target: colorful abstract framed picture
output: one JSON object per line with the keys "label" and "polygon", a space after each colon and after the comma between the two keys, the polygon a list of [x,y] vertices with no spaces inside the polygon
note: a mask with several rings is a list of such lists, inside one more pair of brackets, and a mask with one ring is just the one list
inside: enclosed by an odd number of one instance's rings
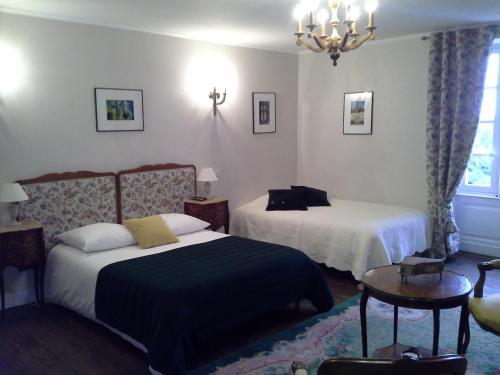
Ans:
{"label": "colorful abstract framed picture", "polygon": [[373,92],[358,92],[356,93],[345,93],[344,96],[343,134],[350,134],[367,135],[372,134],[373,106]]}
{"label": "colorful abstract framed picture", "polygon": [[135,89],[96,88],[95,89],[96,126],[97,132],[135,131],[144,131],[143,106],[143,91]]}
{"label": "colorful abstract framed picture", "polygon": [[253,134],[268,133],[276,133],[276,93],[258,92],[253,92]]}

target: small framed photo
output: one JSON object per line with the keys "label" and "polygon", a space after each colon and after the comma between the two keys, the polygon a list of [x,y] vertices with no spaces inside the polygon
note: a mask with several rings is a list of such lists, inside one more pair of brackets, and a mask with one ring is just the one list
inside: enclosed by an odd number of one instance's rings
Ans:
{"label": "small framed photo", "polygon": [[95,88],[96,125],[97,132],[135,131],[144,131],[143,108],[143,90],[134,89]]}
{"label": "small framed photo", "polygon": [[276,93],[254,92],[253,95],[253,134],[268,133],[276,133]]}
{"label": "small framed photo", "polygon": [[344,109],[343,130],[343,134],[354,134],[367,135],[372,134],[373,104],[373,92],[360,92],[356,93],[344,93]]}

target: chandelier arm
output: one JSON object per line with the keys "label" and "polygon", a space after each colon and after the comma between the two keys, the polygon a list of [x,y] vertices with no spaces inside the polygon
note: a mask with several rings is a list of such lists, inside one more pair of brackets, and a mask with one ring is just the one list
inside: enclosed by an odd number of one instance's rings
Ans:
{"label": "chandelier arm", "polygon": [[325,48],[322,42],[319,38],[318,35],[317,36],[314,32],[313,37],[314,39],[319,48],[323,51]]}
{"label": "chandelier arm", "polygon": [[346,51],[348,51],[356,49],[362,45],[362,44],[368,40],[370,40],[372,36],[372,32],[368,32],[366,33],[360,37],[351,41],[346,47],[347,48]]}
{"label": "chandelier arm", "polygon": [[302,44],[306,46],[309,49],[315,52],[322,52],[326,49],[325,48],[321,46],[322,47],[316,47],[310,43],[306,40],[302,40]]}
{"label": "chandelier arm", "polygon": [[343,37],[339,47],[342,50],[346,45],[350,35],[349,31],[350,30],[346,31]]}

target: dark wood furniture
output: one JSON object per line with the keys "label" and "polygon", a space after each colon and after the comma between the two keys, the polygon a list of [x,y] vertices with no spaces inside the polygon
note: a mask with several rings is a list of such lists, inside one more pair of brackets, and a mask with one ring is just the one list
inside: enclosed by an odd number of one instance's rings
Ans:
{"label": "dark wood furniture", "polygon": [[209,229],[216,230],[223,226],[226,234],[229,234],[229,216],[228,201],[229,200],[217,197],[211,197],[203,201],[198,201],[190,199],[186,200],[184,206],[185,214],[196,217],[211,224]]}
{"label": "dark wood furniture", "polygon": [[364,287],[360,303],[363,357],[367,357],[367,330],[366,309],[368,298],[371,296],[381,301],[394,306],[393,345],[374,352],[374,357],[392,357],[399,348],[397,347],[398,313],[398,307],[433,310],[434,326],[432,355],[436,356],[438,352],[440,321],[440,310],[461,306],[461,314],[458,332],[457,354],[463,354],[464,339],[468,341],[466,329],[468,312],[468,296],[472,289],[471,281],[465,276],[448,271],[443,271],[441,281],[439,274],[433,275],[422,275],[409,277],[407,282],[402,284],[398,265],[393,265],[376,268],[368,271],[361,278]]}
{"label": "dark wood furniture", "polygon": [[45,257],[45,249],[43,233],[43,227],[37,223],[21,223],[20,225],[12,226],[0,226],[0,283],[1,305],[1,318],[3,322],[4,316],[5,305],[3,271],[5,267],[10,266],[16,267],[20,270],[34,269],[34,279],[36,299],[39,304],[44,303],[44,290],[43,283],[44,279]]}
{"label": "dark wood furniture", "polygon": [[430,375],[438,375],[442,374],[451,375],[465,375],[467,367],[467,361],[464,357],[457,355],[446,355],[429,358],[419,358],[417,352],[412,352],[404,354],[396,359],[376,359],[354,358],[334,358],[325,360],[319,368],[318,375],[363,375],[367,374],[374,375],[419,375],[423,374]]}

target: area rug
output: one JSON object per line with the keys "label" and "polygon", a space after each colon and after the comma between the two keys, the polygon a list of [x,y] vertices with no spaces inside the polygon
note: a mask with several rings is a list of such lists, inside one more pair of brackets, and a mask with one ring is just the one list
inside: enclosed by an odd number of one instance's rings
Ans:
{"label": "area rug", "polygon": [[[337,306],[328,312],[313,317],[296,326],[251,345],[240,351],[227,356],[205,367],[191,371],[189,375],[288,375],[292,361],[300,361],[306,365],[309,375],[316,374],[318,367],[325,358],[337,356],[350,357],[361,357],[361,343],[359,301],[359,295]],[[467,374],[500,375],[500,338],[481,329],[471,318],[471,341],[467,352],[468,366]],[[433,319],[431,311],[399,308],[398,342],[408,345],[432,348]],[[390,345],[392,341],[393,307],[372,298],[368,301],[367,312],[368,342],[369,355],[377,348]],[[456,349],[460,309],[441,310],[441,322],[439,346],[440,354],[453,353]]]}

